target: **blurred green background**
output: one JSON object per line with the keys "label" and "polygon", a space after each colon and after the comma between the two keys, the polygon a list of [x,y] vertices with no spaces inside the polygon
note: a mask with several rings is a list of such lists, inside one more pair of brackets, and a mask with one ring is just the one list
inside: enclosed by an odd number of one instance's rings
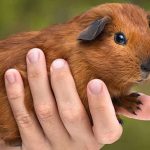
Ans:
{"label": "blurred green background", "polygon": [[[128,2],[137,4],[141,6],[147,10],[150,10],[150,0],[132,0],[128,1],[120,0],[112,1],[114,0],[0,0],[0,38],[2,39],[12,34],[23,31],[38,30],[46,27],[52,24],[61,23],[76,15],[78,15],[82,12],[94,6],[102,3],[111,2]],[[105,146],[103,149],[106,150],[150,150],[150,122],[138,121],[130,119],[124,118],[124,132],[122,137],[119,141],[114,144]],[[150,94],[150,83],[147,83],[135,88],[140,91]]]}

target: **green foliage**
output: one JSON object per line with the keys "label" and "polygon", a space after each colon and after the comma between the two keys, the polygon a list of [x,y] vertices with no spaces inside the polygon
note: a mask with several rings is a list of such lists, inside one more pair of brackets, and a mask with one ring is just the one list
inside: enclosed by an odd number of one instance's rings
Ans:
{"label": "green foliage", "polygon": [[[146,9],[150,9],[150,1],[148,0],[127,0],[129,1],[121,0],[66,0],[0,0],[0,38],[3,38],[8,36],[8,35],[16,33],[21,31],[38,30],[42,28],[46,27],[52,24],[63,22],[76,15],[78,15],[82,12],[94,6],[102,3],[111,2],[130,2],[138,4]],[[124,132],[122,137],[119,141],[112,145],[105,146],[103,150],[142,150],[146,150],[150,149],[150,124],[149,122],[139,121],[123,118],[125,123],[123,127],[124,128]],[[136,88],[147,92],[148,94],[150,90],[150,84],[140,87],[136,87]]]}

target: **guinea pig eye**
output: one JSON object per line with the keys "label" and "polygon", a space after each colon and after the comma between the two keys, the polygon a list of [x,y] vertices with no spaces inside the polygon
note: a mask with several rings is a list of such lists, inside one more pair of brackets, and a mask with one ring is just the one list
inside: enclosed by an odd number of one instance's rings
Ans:
{"label": "guinea pig eye", "polygon": [[125,35],[123,34],[125,33],[119,32],[117,33],[115,33],[114,40],[117,44],[121,45],[125,45],[127,43],[127,39]]}

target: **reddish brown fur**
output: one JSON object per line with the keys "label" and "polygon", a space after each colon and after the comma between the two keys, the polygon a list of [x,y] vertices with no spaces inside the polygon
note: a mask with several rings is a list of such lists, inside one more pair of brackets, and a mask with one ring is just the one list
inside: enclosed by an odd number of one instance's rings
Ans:
{"label": "reddish brown fur", "polygon": [[[25,104],[30,112],[32,109],[32,100],[27,79],[25,58],[29,49],[37,47],[42,49],[46,55],[47,65],[49,67],[52,61],[57,58],[63,58],[67,60],[69,64],[76,83],[77,89],[83,102],[88,112],[88,106],[87,102],[86,89],[87,83],[94,78],[101,78],[106,84],[112,97],[119,97],[127,95],[130,88],[133,84],[142,79],[140,68],[141,63],[149,58],[150,58],[150,33],[149,24],[147,18],[147,13],[142,9],[134,5],[128,4],[105,4],[94,8],[66,23],[61,25],[57,25],[41,31],[24,33],[18,34],[0,42],[0,118],[0,136],[6,141],[10,141],[19,137],[19,133],[8,102],[4,85],[4,73],[9,68],[15,68],[19,70],[24,80],[26,92]],[[103,33],[95,41],[84,43],[78,41],[77,38],[80,32],[88,26],[91,22],[105,16],[109,16],[112,18],[112,22],[107,25]],[[129,40],[128,41],[127,45],[123,46],[119,45],[114,42],[114,33],[120,31],[124,32]]]}

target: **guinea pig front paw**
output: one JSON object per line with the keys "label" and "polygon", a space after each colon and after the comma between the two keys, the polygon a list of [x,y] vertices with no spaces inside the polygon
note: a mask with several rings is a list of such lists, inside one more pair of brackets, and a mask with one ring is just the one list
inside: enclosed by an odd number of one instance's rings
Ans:
{"label": "guinea pig front paw", "polygon": [[118,98],[115,98],[113,101],[114,105],[116,105],[118,107],[122,107],[128,111],[129,112],[135,115],[138,115],[135,113],[139,110],[141,110],[140,105],[142,105],[142,102],[137,98],[141,95],[138,93],[132,93],[129,95]]}

